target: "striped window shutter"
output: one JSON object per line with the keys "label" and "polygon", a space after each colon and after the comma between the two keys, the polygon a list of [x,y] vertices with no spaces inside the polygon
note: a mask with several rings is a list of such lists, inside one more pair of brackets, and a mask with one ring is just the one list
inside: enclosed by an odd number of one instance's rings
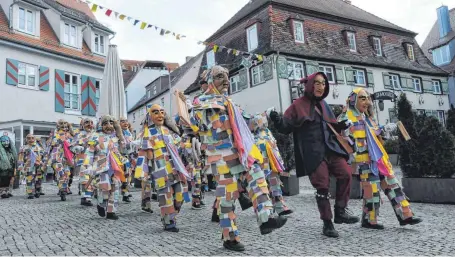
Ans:
{"label": "striped window shutter", "polygon": [[65,71],[56,69],[55,72],[55,111],[57,112],[64,113],[65,109],[64,93],[65,81],[64,83],[65,75]]}
{"label": "striped window shutter", "polygon": [[96,104],[96,80],[95,78],[89,77],[89,88],[88,86],[89,94],[89,110],[88,115],[91,116],[95,116],[96,114],[97,107]]}
{"label": "striped window shutter", "polygon": [[10,85],[17,86],[18,82],[18,61],[13,59],[6,59],[6,84]]}
{"label": "striped window shutter", "polygon": [[89,77],[85,75],[82,75],[81,78],[81,85],[82,83],[81,90],[82,95],[81,99],[82,107],[81,105],[82,112],[81,110],[82,115],[89,115]]}
{"label": "striped window shutter", "polygon": [[49,91],[49,68],[44,66],[40,66],[39,69],[39,89],[43,91]]}

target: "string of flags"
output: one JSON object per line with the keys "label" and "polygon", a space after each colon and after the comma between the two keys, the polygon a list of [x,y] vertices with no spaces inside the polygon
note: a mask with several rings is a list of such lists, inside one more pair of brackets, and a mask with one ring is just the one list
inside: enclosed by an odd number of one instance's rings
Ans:
{"label": "string of flags", "polygon": [[178,33],[172,31],[164,28],[159,27],[150,23],[132,17],[121,13],[110,8],[93,3],[89,0],[77,0],[91,5],[91,11],[95,13],[96,12],[104,12],[105,15],[112,18],[118,19],[132,23],[133,26],[137,26],[139,23],[139,28],[142,30],[154,28],[161,36],[170,35],[174,37],[178,40],[185,38],[189,38],[197,41],[198,46],[202,44],[212,48],[214,53],[223,51],[225,50],[228,54],[232,54],[236,56],[242,55],[243,57],[247,56],[248,61],[251,61],[255,56],[257,60],[252,61],[256,63],[264,60],[268,58],[259,54],[255,54],[231,48],[221,45],[204,41],[202,41],[192,37],[188,37],[185,35]]}

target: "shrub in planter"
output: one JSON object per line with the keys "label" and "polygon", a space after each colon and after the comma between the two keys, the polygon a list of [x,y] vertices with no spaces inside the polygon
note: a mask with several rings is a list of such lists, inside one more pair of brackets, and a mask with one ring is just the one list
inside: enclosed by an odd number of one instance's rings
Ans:
{"label": "shrub in planter", "polygon": [[389,139],[384,142],[384,148],[388,154],[398,154],[399,150],[399,140],[395,139]]}
{"label": "shrub in planter", "polygon": [[455,109],[453,105],[451,105],[451,109],[448,111],[447,115],[446,126],[447,130],[451,132],[454,136],[455,134]]}

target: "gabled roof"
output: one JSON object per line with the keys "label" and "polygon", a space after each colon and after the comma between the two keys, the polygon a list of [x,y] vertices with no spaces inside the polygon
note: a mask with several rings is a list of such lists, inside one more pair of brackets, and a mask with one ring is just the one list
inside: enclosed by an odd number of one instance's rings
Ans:
{"label": "gabled roof", "polygon": [[429,51],[432,49],[436,48],[443,45],[447,43],[452,39],[455,38],[455,8],[454,8],[449,11],[450,26],[452,30],[448,34],[448,35],[443,38],[440,38],[439,28],[437,19],[433,26],[423,43],[422,45],[422,49],[425,55],[431,60],[432,60],[432,55]]}
{"label": "gabled roof", "polygon": [[[156,67],[156,65],[165,66],[168,70],[172,72],[173,71],[179,67],[179,63],[168,63],[161,61],[154,61],[146,60],[148,61],[130,60],[121,60],[123,70],[123,77],[125,88],[127,88],[129,84],[135,77],[140,71],[143,68],[147,68],[147,66]],[[133,67],[137,67],[137,69],[133,69]]]}
{"label": "gabled roof", "polygon": [[[192,68],[195,66],[196,62],[204,53],[204,51],[192,58],[187,62],[170,73],[171,81],[171,85],[173,86],[178,83],[183,76]],[[144,105],[148,102],[161,95],[165,92],[169,91],[169,87],[162,87],[160,92],[159,92],[155,95],[152,97],[148,98],[146,93],[143,97],[142,97],[140,101],[129,110],[128,109],[128,113],[132,112],[138,109]],[[153,82],[157,80],[153,80],[149,85],[153,83]],[[169,76],[164,76],[167,77]]]}
{"label": "gabled roof", "polygon": [[208,42],[212,41],[222,32],[251,14],[269,4],[273,4],[291,7],[294,10],[299,9],[308,11],[314,14],[318,13],[337,17],[359,22],[361,22],[373,25],[416,35],[416,33],[396,25],[377,16],[359,8],[354,5],[346,3],[341,0],[252,0],[241,9],[229,20],[207,40]]}
{"label": "gabled roof", "polygon": [[55,0],[59,3],[69,8],[71,8],[79,11],[85,14],[90,18],[96,20],[96,18],[92,11],[91,10],[88,5],[81,1],[67,0]]}

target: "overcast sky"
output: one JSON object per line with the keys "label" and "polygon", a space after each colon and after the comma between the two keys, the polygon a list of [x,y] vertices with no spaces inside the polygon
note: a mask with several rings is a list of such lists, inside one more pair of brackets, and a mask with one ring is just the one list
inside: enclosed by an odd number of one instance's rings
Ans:
{"label": "overcast sky", "polygon": [[[92,2],[112,9],[131,17],[139,19],[151,24],[202,40],[206,39],[211,35],[250,0],[91,0]],[[139,25],[134,26],[126,20],[122,21],[115,19],[113,13],[110,18],[105,16],[104,12],[99,11],[95,13],[99,21],[108,26],[117,33],[112,42],[118,45],[121,59],[146,60],[159,60],[167,62],[177,62],[183,65],[186,56],[194,56],[204,49],[192,39],[185,39],[177,40],[171,36],[160,36],[158,31],[151,29],[140,30]],[[447,5],[449,9],[455,7],[455,0],[351,0],[353,4],[363,9],[395,24],[418,33],[417,40],[421,45],[437,18],[436,9],[443,4]]]}

